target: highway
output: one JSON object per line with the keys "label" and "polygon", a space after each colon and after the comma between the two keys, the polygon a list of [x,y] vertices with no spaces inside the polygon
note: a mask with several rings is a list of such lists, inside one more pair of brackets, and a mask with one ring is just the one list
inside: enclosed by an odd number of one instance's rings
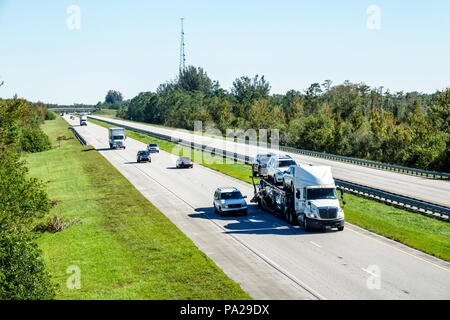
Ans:
{"label": "highway", "polygon": [[247,217],[220,217],[212,212],[212,198],[215,188],[225,186],[235,186],[251,199],[254,189],[248,184],[196,164],[193,169],[174,169],[176,156],[163,151],[152,156],[152,163],[136,163],[136,152],[146,148],[144,143],[128,138],[126,150],[109,150],[107,129],[89,122],[87,126],[79,127],[77,120],[71,120],[66,116],[66,120],[95,148],[109,161],[150,201],[164,214],[228,275],[255,299],[450,299],[450,264],[446,262],[346,223],[344,232],[323,232],[305,233],[301,227],[290,226],[285,222],[251,206]]}
{"label": "highway", "polygon": [[[282,151],[281,154],[290,154],[299,164],[330,165],[335,178],[379,189],[441,205],[450,206],[450,181],[436,180],[423,177],[404,174],[342,162],[307,156]],[[115,123],[149,131],[203,144],[220,149],[253,157],[260,152],[270,152],[281,153],[277,150],[271,150],[266,148],[213,138],[205,136],[195,135],[182,130],[176,130],[158,127],[139,123],[96,116],[90,116],[91,118],[110,121]]]}

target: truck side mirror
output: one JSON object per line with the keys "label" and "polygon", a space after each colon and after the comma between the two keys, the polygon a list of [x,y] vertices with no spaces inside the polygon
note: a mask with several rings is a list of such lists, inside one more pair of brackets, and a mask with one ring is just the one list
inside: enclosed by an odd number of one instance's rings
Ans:
{"label": "truck side mirror", "polygon": [[298,189],[296,193],[296,198],[299,199],[300,199],[300,192]]}
{"label": "truck side mirror", "polygon": [[311,206],[311,202],[309,201],[307,202],[308,206]]}

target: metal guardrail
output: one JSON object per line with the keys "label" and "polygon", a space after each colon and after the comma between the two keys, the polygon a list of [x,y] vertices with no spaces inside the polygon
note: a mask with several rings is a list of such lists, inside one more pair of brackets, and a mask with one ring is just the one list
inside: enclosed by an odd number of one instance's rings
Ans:
{"label": "metal guardrail", "polygon": [[87,143],[85,139],[72,127],[69,128],[73,131],[74,135],[75,135],[82,145],[87,145]]}
{"label": "metal guardrail", "polygon": [[432,215],[436,217],[449,220],[450,216],[450,207],[448,207],[417,199],[377,189],[338,179],[334,179],[337,186],[349,192],[368,197],[400,207],[425,214]]}
{"label": "metal guardrail", "polygon": [[404,166],[387,164],[379,162],[360,159],[330,154],[317,152],[308,150],[299,149],[288,147],[280,146],[280,149],[286,151],[312,156],[333,160],[355,164],[374,168],[386,170],[393,171],[400,173],[424,176],[437,179],[450,179],[450,173],[431,171],[407,167]]}
{"label": "metal guardrail", "polygon": [[[383,202],[417,212],[448,220],[450,217],[450,207],[448,207],[421,200],[408,197],[374,188],[342,180],[335,179],[336,185],[352,193],[370,197]],[[253,157],[246,156],[216,148],[169,136],[120,124],[114,122],[92,118],[92,119],[141,133],[152,136],[156,138],[173,142],[181,145],[210,153],[214,155],[218,155],[248,164],[249,164],[253,161]]]}

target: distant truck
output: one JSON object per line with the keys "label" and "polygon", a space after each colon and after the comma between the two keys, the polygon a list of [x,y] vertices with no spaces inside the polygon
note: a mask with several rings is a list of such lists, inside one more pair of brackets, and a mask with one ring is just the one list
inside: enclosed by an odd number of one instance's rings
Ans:
{"label": "distant truck", "polygon": [[83,116],[85,115],[81,116],[80,117],[80,126],[84,126],[83,125],[87,126],[87,116]]}
{"label": "distant truck", "polygon": [[126,145],[125,140],[126,140],[125,129],[123,128],[109,128],[109,144],[111,149],[114,148],[121,148],[125,149]]}
{"label": "distant truck", "polygon": [[[341,232],[344,228],[344,212],[340,205],[337,194],[335,183],[329,166],[296,165],[292,167],[292,187],[289,183],[289,188],[285,189],[279,188],[270,181],[265,178],[260,178],[259,182],[255,184],[255,179],[260,177],[252,177],[255,195],[252,201],[257,203],[259,208],[266,210],[280,217],[292,225],[301,224],[306,232],[312,229],[325,229],[336,228]],[[341,200],[344,196],[341,192]]]}

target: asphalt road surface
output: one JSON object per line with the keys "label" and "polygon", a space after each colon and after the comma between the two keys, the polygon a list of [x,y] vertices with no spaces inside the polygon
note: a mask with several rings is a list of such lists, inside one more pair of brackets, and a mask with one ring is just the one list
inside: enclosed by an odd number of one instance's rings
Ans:
{"label": "asphalt road surface", "polygon": [[176,156],[162,151],[158,154],[153,154],[151,163],[136,163],[136,151],[146,149],[145,144],[127,137],[126,150],[109,150],[108,130],[89,122],[87,126],[79,127],[77,122],[65,117],[83,137],[120,171],[135,187],[161,211],[228,275],[255,299],[450,299],[450,264],[446,262],[377,235],[347,223],[344,232],[335,231],[306,233],[301,227],[294,227],[251,205],[248,216],[219,217],[213,213],[212,202],[213,193],[217,187],[234,186],[250,199],[253,195],[253,186],[196,164],[193,169],[175,169]]}
{"label": "asphalt road surface", "polygon": [[333,174],[335,178],[407,196],[443,205],[450,206],[450,181],[438,180],[423,177],[404,174],[352,164],[342,162],[307,156],[276,150],[269,150],[266,148],[212,138],[205,136],[195,135],[182,130],[176,130],[152,126],[140,123],[95,116],[89,116],[93,118],[101,119],[141,129],[148,130],[158,133],[199,143],[248,156],[253,157],[259,152],[265,152],[270,151],[282,154],[288,154],[294,158],[298,164],[303,164],[326,165],[331,166]]}

